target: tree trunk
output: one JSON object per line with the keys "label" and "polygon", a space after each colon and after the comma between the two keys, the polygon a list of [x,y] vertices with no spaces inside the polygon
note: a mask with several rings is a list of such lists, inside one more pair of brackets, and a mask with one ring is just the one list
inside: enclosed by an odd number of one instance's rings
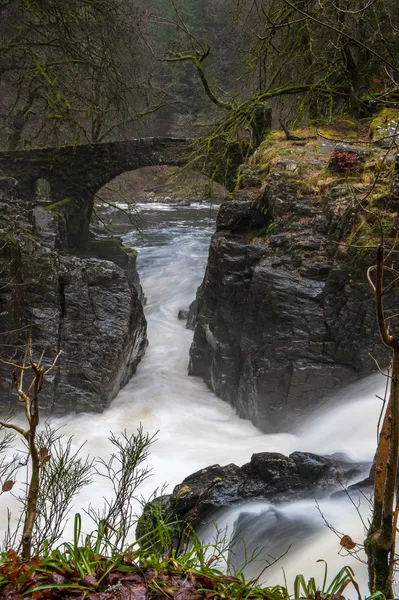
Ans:
{"label": "tree trunk", "polygon": [[30,432],[28,441],[32,467],[31,477],[28,494],[26,512],[26,516],[24,524],[22,540],[22,558],[26,560],[30,559],[33,528],[35,523],[37,510],[37,502],[39,490],[40,464],[39,454],[36,447],[35,440],[36,426]]}
{"label": "tree trunk", "polygon": [[399,436],[399,348],[393,347],[393,354],[390,396],[379,441],[377,456],[374,490],[374,506],[373,519],[365,543],[365,548],[368,560],[369,586],[371,593],[382,592],[387,599],[394,598],[393,590],[394,562],[394,552],[396,532],[396,522],[394,510],[395,493],[397,485],[397,475]]}
{"label": "tree trunk", "polygon": [[25,518],[22,539],[22,558],[26,560],[30,559],[33,530],[36,520],[40,478],[40,458],[36,443],[36,433],[39,420],[39,394],[41,390],[45,371],[42,365],[31,362],[35,375],[34,379],[32,383],[34,392],[32,400],[27,395],[25,408],[30,427],[26,437],[28,442],[32,468],[31,478],[28,493]]}

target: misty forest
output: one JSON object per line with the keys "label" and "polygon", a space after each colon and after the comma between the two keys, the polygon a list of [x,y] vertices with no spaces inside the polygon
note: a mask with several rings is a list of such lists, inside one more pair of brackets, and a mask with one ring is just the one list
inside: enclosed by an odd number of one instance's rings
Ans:
{"label": "misty forest", "polygon": [[397,0],[0,0],[0,600],[392,600],[399,595],[399,59],[399,14]]}

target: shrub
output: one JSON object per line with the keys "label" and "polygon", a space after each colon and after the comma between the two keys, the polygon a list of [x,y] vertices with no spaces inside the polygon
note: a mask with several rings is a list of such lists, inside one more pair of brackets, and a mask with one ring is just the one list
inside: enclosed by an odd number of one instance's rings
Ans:
{"label": "shrub", "polygon": [[347,176],[359,170],[360,165],[360,161],[358,155],[352,152],[347,151],[343,151],[335,149],[330,155],[329,158],[328,168],[340,173],[345,173]]}

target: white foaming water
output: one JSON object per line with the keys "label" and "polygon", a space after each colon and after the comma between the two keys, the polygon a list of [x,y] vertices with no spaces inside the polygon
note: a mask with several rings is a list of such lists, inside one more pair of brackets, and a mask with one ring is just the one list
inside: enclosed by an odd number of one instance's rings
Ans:
{"label": "white foaming water", "polygon": [[[110,445],[107,439],[110,431],[117,435],[125,429],[131,433],[141,424],[151,434],[159,431],[148,462],[154,475],[142,485],[140,492],[145,498],[166,482],[170,490],[186,476],[207,465],[235,463],[241,465],[249,461],[252,453],[270,451],[288,454],[296,450],[306,450],[321,454],[344,452],[354,459],[372,460],[376,443],[376,425],[381,404],[374,395],[382,392],[384,382],[382,376],[374,376],[347,388],[329,402],[329,408],[317,411],[300,430],[293,434],[263,434],[248,421],[237,417],[230,406],[216,397],[201,380],[187,376],[187,364],[192,335],[177,318],[178,311],[188,307],[203,276],[209,241],[213,226],[213,217],[202,204],[185,208],[155,205],[139,205],[146,228],[144,239],[134,233],[125,236],[125,243],[139,249],[138,266],[144,291],[147,298],[146,313],[150,345],[136,375],[102,414],[79,414],[50,420],[55,427],[63,426],[64,434],[73,435],[75,448],[86,442],[85,451],[92,456],[109,457]],[[331,572],[349,563],[348,559],[337,557],[339,546],[337,538],[324,526],[314,502],[309,501],[279,507],[280,515],[287,516],[289,524],[296,518],[312,534],[303,541],[297,540],[286,557],[261,578],[271,583],[281,583],[281,565],[285,570],[289,581],[295,573],[315,574],[315,560],[325,558],[331,565]],[[323,511],[336,528],[360,542],[364,538],[358,516],[349,502],[339,501],[322,502]],[[103,496],[110,492],[103,481],[97,481],[77,498],[75,508],[80,511],[90,503],[95,507],[101,507]],[[5,526],[5,508],[10,504],[10,496],[0,495],[0,526]],[[219,521],[232,524],[243,507],[231,511]],[[266,505],[245,505],[245,511],[263,512]]]}

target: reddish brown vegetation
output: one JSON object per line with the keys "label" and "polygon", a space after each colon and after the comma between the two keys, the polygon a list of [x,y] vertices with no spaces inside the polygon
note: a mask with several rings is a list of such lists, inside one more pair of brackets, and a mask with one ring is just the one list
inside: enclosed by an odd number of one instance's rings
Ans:
{"label": "reddish brown vegetation", "polygon": [[[167,598],[178,600],[216,600],[225,596],[227,586],[243,584],[240,579],[215,572],[207,576],[185,570],[173,561],[168,560],[165,567],[161,563],[158,569],[145,567],[141,568],[128,561],[118,567],[113,568],[104,578],[94,574],[78,579],[78,572],[66,574],[56,570],[51,571],[46,563],[46,559],[35,557],[28,561],[23,560],[12,550],[8,550],[8,560],[0,569],[0,575],[6,578],[9,583],[5,585],[0,593],[0,600],[34,600],[47,599],[62,600],[142,600],[159,600]],[[254,595],[248,595],[248,588],[245,595],[247,599],[259,598],[260,588],[254,588]]]}

